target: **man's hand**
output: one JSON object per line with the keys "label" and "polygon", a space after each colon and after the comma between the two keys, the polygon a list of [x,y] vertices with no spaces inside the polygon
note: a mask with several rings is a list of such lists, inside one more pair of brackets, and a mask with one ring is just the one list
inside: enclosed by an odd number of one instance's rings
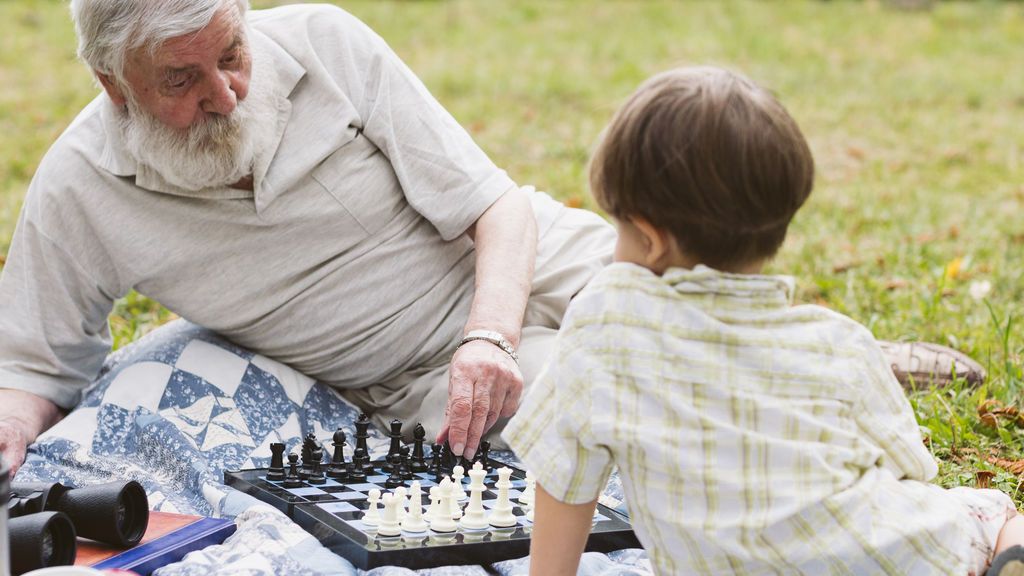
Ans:
{"label": "man's hand", "polygon": [[453,357],[449,372],[449,395],[444,425],[437,438],[438,443],[447,439],[455,456],[474,456],[483,434],[492,427],[499,417],[510,417],[516,412],[523,388],[523,378],[517,364],[509,355],[493,344],[485,341],[472,341],[461,346]]}
{"label": "man's hand", "polygon": [[0,453],[13,476],[24,462],[27,445],[36,439],[38,435],[60,420],[63,415],[58,407],[48,400],[24,391],[9,389],[0,389]]}

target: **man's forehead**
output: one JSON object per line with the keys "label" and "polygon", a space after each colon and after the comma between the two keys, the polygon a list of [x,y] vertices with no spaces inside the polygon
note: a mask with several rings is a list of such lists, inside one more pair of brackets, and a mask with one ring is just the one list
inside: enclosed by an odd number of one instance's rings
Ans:
{"label": "man's forehead", "polygon": [[182,68],[192,66],[231,50],[244,42],[245,34],[244,22],[239,14],[234,2],[228,2],[215,15],[209,24],[199,31],[172,38],[162,43],[151,55],[145,52],[136,54],[139,62],[158,68]]}

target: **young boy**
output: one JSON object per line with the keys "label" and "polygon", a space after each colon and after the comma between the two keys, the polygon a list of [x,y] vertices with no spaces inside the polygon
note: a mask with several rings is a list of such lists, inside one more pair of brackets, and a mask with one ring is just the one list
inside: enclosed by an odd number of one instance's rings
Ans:
{"label": "young boy", "polygon": [[[617,221],[619,236],[614,263],[597,276],[569,308],[548,367],[536,381],[503,436],[538,479],[530,574],[574,574],[590,528],[595,503],[614,464],[620,471],[633,526],[659,574],[983,574],[995,554],[1024,542],[1024,529],[1010,498],[996,490],[942,489],[927,482],[938,470],[923,441],[910,406],[869,331],[848,318],[819,306],[791,306],[793,279],[759,274],[763,265],[782,245],[789,222],[813,188],[813,157],[796,123],[772,95],[740,76],[717,68],[687,68],[666,72],[647,81],[618,112],[591,164],[591,185],[598,203]],[[1024,574],[1023,550],[1017,546],[998,558],[1003,574]]]}

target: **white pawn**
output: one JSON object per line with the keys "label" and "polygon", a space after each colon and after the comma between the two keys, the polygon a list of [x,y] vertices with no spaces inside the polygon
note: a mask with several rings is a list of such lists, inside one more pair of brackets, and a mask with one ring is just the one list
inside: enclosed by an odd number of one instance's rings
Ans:
{"label": "white pawn", "polygon": [[377,507],[377,505],[381,498],[381,491],[378,489],[371,489],[368,493],[368,507],[361,520],[364,525],[373,527],[377,526],[380,522],[381,517]]}
{"label": "white pawn", "polygon": [[526,485],[518,500],[522,507],[530,510],[534,505],[536,480],[534,478],[530,470],[526,471],[525,481]]}
{"label": "white pawn", "polygon": [[421,533],[426,531],[428,527],[422,516],[422,493],[419,481],[414,481],[411,486],[410,494],[409,511],[405,518],[401,522],[401,527],[403,531],[414,533]]}
{"label": "white pawn", "polygon": [[429,523],[432,524],[435,518],[437,517],[440,507],[441,496],[439,487],[435,485],[430,488],[429,492],[430,504],[423,518]]}
{"label": "white pawn", "polygon": [[406,489],[403,485],[393,490],[397,500],[397,517],[399,522],[403,521],[407,514],[406,503],[407,505],[407,494]]}
{"label": "white pawn", "polygon": [[509,495],[511,469],[506,466],[498,470],[499,479],[495,485],[498,489],[498,495],[493,509],[488,519],[489,524],[494,527],[511,527],[516,525],[517,521],[513,511],[513,507]]}
{"label": "white pawn", "polygon": [[451,480],[446,477],[442,482],[440,486],[440,502],[439,509],[430,526],[431,530],[442,533],[456,532],[457,526],[450,514],[453,498],[453,486]]}
{"label": "white pawn", "polygon": [[469,503],[465,511],[465,514],[460,523],[461,527],[467,530],[481,530],[487,528],[488,522],[485,516],[485,510],[482,501],[482,494],[486,489],[484,481],[487,472],[483,470],[481,465],[478,462],[469,472],[470,480],[469,490],[470,492]]}
{"label": "white pawn", "polygon": [[377,530],[378,535],[383,536],[400,536],[401,530],[397,517],[398,500],[392,493],[384,493],[382,499],[384,510],[383,515]]}
{"label": "white pawn", "polygon": [[456,489],[455,498],[459,503],[467,499],[467,494],[463,487],[462,481],[465,477],[465,469],[460,465],[453,466],[453,476],[454,488]]}

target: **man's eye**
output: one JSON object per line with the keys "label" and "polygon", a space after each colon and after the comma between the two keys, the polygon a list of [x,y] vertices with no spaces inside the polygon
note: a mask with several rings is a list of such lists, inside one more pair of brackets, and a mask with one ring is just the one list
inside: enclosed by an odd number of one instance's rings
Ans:
{"label": "man's eye", "polygon": [[167,88],[173,90],[180,90],[186,88],[189,84],[191,80],[191,76],[175,76],[177,77],[172,77],[167,80],[166,83]]}

